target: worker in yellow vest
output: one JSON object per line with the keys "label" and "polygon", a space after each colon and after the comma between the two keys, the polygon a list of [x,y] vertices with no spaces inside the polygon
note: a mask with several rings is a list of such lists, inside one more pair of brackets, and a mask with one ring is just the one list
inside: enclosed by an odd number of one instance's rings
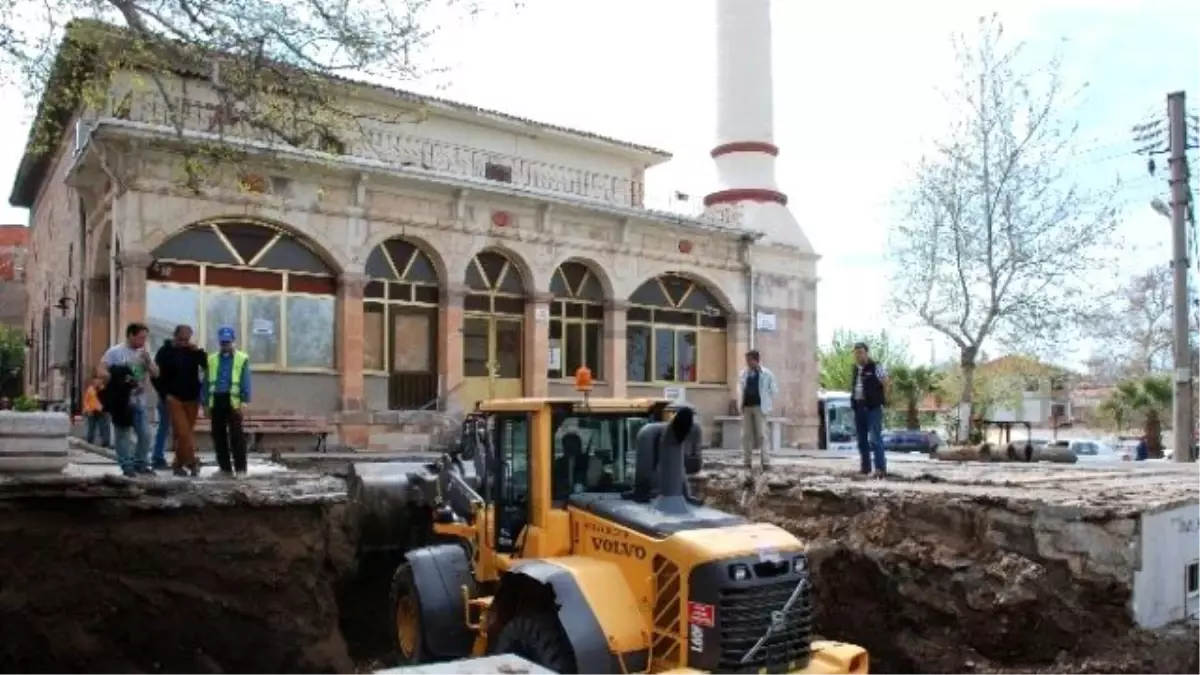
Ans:
{"label": "worker in yellow vest", "polygon": [[247,455],[243,419],[245,407],[251,400],[251,373],[248,354],[235,346],[236,333],[231,326],[221,326],[217,332],[219,351],[208,356],[207,369],[202,397],[206,415],[210,418],[213,440],[221,477],[244,477],[247,472]]}

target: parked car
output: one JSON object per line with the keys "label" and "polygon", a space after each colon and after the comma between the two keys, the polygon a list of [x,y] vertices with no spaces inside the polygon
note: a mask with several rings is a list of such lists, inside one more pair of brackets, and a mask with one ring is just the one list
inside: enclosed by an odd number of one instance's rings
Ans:
{"label": "parked car", "polygon": [[1064,447],[1069,449],[1081,463],[1113,462],[1128,461],[1126,453],[1118,450],[1111,445],[1100,441],[1088,439],[1057,440],[1049,444],[1055,447]]}
{"label": "parked car", "polygon": [[933,454],[940,445],[940,439],[936,433],[922,430],[885,430],[882,437],[885,450],[891,452],[915,452]]}

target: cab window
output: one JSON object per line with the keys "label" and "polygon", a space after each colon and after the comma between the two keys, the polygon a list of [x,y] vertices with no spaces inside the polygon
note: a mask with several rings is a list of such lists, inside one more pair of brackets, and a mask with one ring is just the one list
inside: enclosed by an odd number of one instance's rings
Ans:
{"label": "cab window", "polygon": [[528,499],[530,488],[529,458],[531,421],[530,416],[522,414],[493,417],[496,455],[499,461],[499,470],[495,472],[493,497],[498,520],[496,548],[500,552],[511,552],[528,520]]}
{"label": "cab window", "polygon": [[553,437],[553,457],[551,471],[552,501],[561,505],[571,494],[587,492],[621,493],[632,489],[636,464],[635,436],[650,420],[648,416],[633,416],[622,414],[571,413],[573,412],[555,412],[552,423]]}

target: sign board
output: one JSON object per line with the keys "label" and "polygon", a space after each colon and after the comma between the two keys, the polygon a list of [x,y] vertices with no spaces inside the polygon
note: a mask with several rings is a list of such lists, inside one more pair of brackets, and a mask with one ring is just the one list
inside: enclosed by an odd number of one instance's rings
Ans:
{"label": "sign board", "polygon": [[675,403],[686,403],[686,387],[665,387],[663,390],[663,397],[666,399]]}
{"label": "sign board", "polygon": [[765,332],[773,332],[777,330],[777,318],[775,313],[759,311],[756,315],[756,324],[757,330]]}
{"label": "sign board", "polygon": [[548,364],[548,370],[560,370],[562,366],[562,351],[560,347],[556,346],[551,346],[549,349]]}
{"label": "sign board", "polygon": [[270,336],[274,334],[274,322],[267,319],[255,318],[252,323],[252,334],[262,336]]}
{"label": "sign board", "polygon": [[543,305],[537,305],[535,308],[535,319],[538,321],[548,321],[550,317],[550,307]]}

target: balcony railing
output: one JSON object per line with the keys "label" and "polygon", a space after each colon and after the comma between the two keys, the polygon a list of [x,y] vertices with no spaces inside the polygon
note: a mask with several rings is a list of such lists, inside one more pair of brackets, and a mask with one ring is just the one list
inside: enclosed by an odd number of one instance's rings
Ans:
{"label": "balcony railing", "polygon": [[[359,124],[363,131],[348,139],[310,138],[305,149],[318,150],[379,161],[393,166],[418,167],[431,171],[565,194],[619,206],[643,208],[644,192],[642,182],[617,176],[513,156],[402,133],[379,121],[364,121]],[[157,93],[144,92],[110,105],[110,114],[123,119],[175,129],[181,125],[184,129],[215,134],[225,138],[238,138],[282,145],[282,140],[271,133],[225,113],[220,105],[192,100],[182,101],[172,110]]]}

